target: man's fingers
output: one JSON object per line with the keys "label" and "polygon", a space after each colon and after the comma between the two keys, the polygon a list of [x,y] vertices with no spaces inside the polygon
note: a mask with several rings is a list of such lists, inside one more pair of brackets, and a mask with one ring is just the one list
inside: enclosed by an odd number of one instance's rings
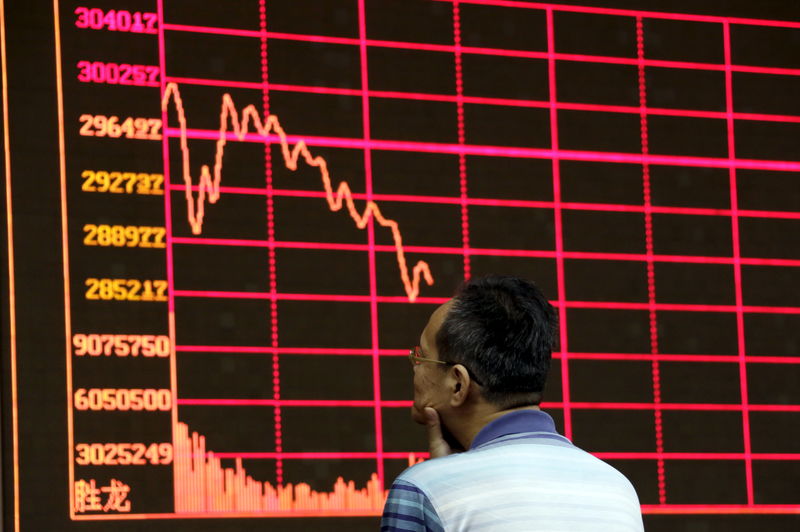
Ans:
{"label": "man's fingers", "polygon": [[430,457],[435,458],[448,455],[452,452],[449,445],[443,437],[441,423],[438,413],[433,407],[426,407],[424,411],[428,436]]}
{"label": "man's fingers", "polygon": [[426,407],[424,411],[426,423],[428,430],[429,439],[438,438],[442,438],[441,424],[438,413],[433,407]]}

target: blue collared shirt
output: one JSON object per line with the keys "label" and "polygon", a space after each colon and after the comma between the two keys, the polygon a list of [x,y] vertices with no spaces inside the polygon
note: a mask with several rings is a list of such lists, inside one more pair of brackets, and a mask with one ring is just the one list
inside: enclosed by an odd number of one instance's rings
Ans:
{"label": "blue collared shirt", "polygon": [[535,410],[519,410],[507,414],[486,425],[474,439],[468,451],[424,462],[407,469],[393,483],[384,509],[381,532],[491,531],[564,531],[643,532],[640,507],[634,488],[624,476],[612,467],[578,448],[556,432],[552,418],[544,412]]}

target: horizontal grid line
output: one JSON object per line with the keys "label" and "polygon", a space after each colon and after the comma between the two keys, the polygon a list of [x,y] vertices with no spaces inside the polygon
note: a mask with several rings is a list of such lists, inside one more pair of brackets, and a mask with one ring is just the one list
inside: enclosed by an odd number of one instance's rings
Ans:
{"label": "horizontal grid line", "polygon": [[[276,241],[245,239],[190,237],[173,237],[173,243],[191,245],[270,247],[286,249],[347,251],[368,251],[368,246],[364,244],[319,242]],[[470,248],[434,246],[416,246],[404,245],[404,251],[409,252],[436,254],[461,254],[465,252],[470,255],[539,258],[556,258],[556,251],[551,250]],[[561,255],[567,259],[623,261],[647,261],[647,254],[598,252],[566,251]],[[677,255],[653,255],[652,261],[659,262],[697,264],[734,264],[734,257]],[[739,260],[742,265],[761,266],[792,267],[800,267],[800,259],[791,259],[744,257]],[[395,247],[386,245],[376,245],[375,250],[381,252],[395,252]]]}
{"label": "horizontal grid line", "polygon": [[[251,354],[279,354],[351,356],[371,356],[374,350],[367,348],[342,348],[296,347],[247,346],[214,345],[176,345],[176,352],[188,353],[209,352]],[[695,362],[738,363],[740,359],[739,355],[702,354],[602,353],[574,352],[568,352],[569,359],[618,361],[623,360],[651,361],[653,360],[679,362]],[[749,363],[788,364],[800,364],[800,356],[748,355],[744,360]],[[407,349],[385,349],[378,349],[378,355],[405,357],[409,354]],[[552,355],[555,360],[562,357],[561,353],[555,351]]]}
{"label": "horizontal grid line", "polygon": [[[302,141],[308,146],[414,152],[475,155],[502,157],[543,159],[642,164],[646,163],[652,166],[672,166],[749,169],[783,171],[800,171],[800,161],[792,161],[690,156],[659,154],[643,155],[639,153],[611,152],[584,150],[573,150],[466,144],[375,139],[321,136],[287,135],[288,142],[295,144]],[[264,136],[257,133],[249,133],[240,138],[234,132],[227,132],[225,139],[229,142],[280,142],[279,136],[273,135]],[[211,140],[218,141],[220,137],[220,130],[187,129],[185,135],[188,139]],[[185,134],[177,128],[166,128],[167,137],[180,138]]]}
{"label": "horizontal grid line", "polygon": [[647,452],[594,452],[590,454],[602,459],[655,459],[659,457],[669,460],[743,460],[748,457],[754,460],[800,460],[800,453],[752,453],[748,455],[744,453],[691,452],[665,452],[661,453]]}
{"label": "horizontal grid line", "polygon": [[[223,459],[313,459],[317,460],[332,459],[374,459],[378,457],[377,452],[316,452],[209,452],[205,455]],[[419,458],[428,458],[429,452],[409,452],[385,452],[381,453],[381,457],[392,459],[401,459],[407,461],[410,453]]]}
{"label": "horizontal grid line", "polygon": [[[256,38],[266,37],[272,39],[354,46],[360,46],[360,39],[341,37],[250,30],[231,28],[176,24],[163,24],[164,30],[239,37]],[[433,44],[414,42],[366,39],[366,47],[439,52],[452,54],[457,51],[454,45]],[[515,57],[546,60],[550,57],[547,51],[515,50],[481,47],[460,46],[459,51],[464,54],[506,57]],[[639,62],[637,58],[587,55],[555,52],[553,56],[556,61],[585,62],[636,66]],[[644,66],[649,67],[717,71],[726,71],[726,64],[663,60],[644,59]],[[800,69],[751,65],[731,65],[730,69],[735,72],[798,76]]]}
{"label": "horizontal grid line", "polygon": [[[479,206],[552,209],[556,206],[556,202],[544,200],[526,200],[483,198],[464,198],[456,197],[401,194],[371,194],[371,198],[376,201],[426,203],[458,206],[464,203],[471,206]],[[730,209],[718,208],[664,206],[649,206],[630,204],[574,202],[559,202],[560,207],[567,210],[644,213],[731,217],[732,213]],[[317,190],[281,189],[277,188],[235,187],[219,186],[219,192],[227,194],[254,195],[270,195],[274,197],[296,197],[326,199],[326,192]],[[800,211],[737,210],[738,217],[785,219],[800,219]],[[185,191],[187,187],[182,184],[170,184],[166,187],[170,190]],[[367,194],[352,192],[352,198],[367,201]],[[192,191],[199,192],[200,186],[191,186]]]}
{"label": "horizontal grid line", "polygon": [[[640,506],[643,514],[677,514],[700,515],[712,514],[723,515],[755,515],[800,514],[800,505],[780,504],[761,504],[745,505],[679,504],[651,505],[645,504]],[[266,512],[260,511],[245,511],[227,512],[223,515],[227,518],[300,517],[352,517],[356,516],[371,517],[380,516],[379,512],[372,510],[295,510],[290,514],[285,511]],[[77,521],[94,521],[164,519],[219,519],[220,515],[213,512],[154,513],[116,514],[78,514],[73,519]]]}
{"label": "horizontal grid line", "polygon": [[[631,114],[639,115],[642,111],[646,115],[717,119],[726,120],[728,114],[724,111],[716,111],[693,109],[644,107],[574,102],[555,102],[555,109],[566,110]],[[371,89],[365,92],[372,98],[382,98],[439,102],[457,103],[458,95],[378,90]],[[358,89],[271,83],[268,88],[273,91],[337,95],[360,97],[363,91]],[[548,109],[550,104],[546,101],[473,96],[463,95],[462,102],[471,104]],[[263,84],[254,82],[182,77],[168,77],[167,81],[180,84],[261,90]],[[733,118],[740,120],[782,122],[789,123],[800,123],[800,116],[776,114],[744,112],[735,112]]]}
{"label": "horizontal grid line", "polygon": [[[769,26],[792,28],[800,28],[800,22],[780,20],[762,19],[739,17],[729,17],[710,15],[704,15],[638,10],[585,6],[557,4],[517,0],[458,0],[462,4],[468,4],[542,10],[547,8],[557,12],[565,12],[622,16],[672,20],[718,23],[726,22],[731,24]],[[454,0],[436,0],[444,2],[451,2]]]}
{"label": "horizontal grid line", "polygon": [[[336,459],[373,459],[377,457],[376,452],[319,451],[315,452],[209,452],[205,455],[223,459],[311,459],[315,460]],[[745,457],[744,453],[696,452],[666,452],[659,455],[666,459],[673,460],[743,460]],[[649,460],[657,458],[657,453],[649,452],[607,452],[602,451],[589,453],[600,459],[612,459]],[[800,453],[753,453],[749,456],[755,460],[800,460]],[[409,454],[419,458],[429,458],[429,453],[424,451],[409,451],[405,452],[385,452],[381,455],[386,458],[408,460]]]}
{"label": "horizontal grid line", "polygon": [[643,514],[671,514],[676,515],[680,514],[695,515],[742,515],[795,514],[800,514],[800,504],[755,504],[751,505],[719,504],[667,504],[663,505],[643,504],[641,506]]}
{"label": "horizontal grid line", "polygon": [[[355,294],[326,294],[280,293],[244,291],[200,290],[185,290],[177,289],[172,291],[172,295],[176,297],[199,298],[248,299],[278,300],[289,301],[311,301],[322,302],[326,301],[347,302],[371,302],[373,297],[368,294],[361,295]],[[564,302],[565,308],[582,309],[636,310],[649,310],[653,308],[659,311],[706,312],[736,313],[738,309],[737,305],[706,304],[662,303],[651,305],[647,302],[629,302],[583,301],[569,300]],[[784,306],[766,306],[744,305],[741,310],[746,313],[795,314],[800,314],[800,307]],[[381,303],[409,303],[408,298],[404,296],[377,296],[376,300]],[[442,304],[448,301],[449,297],[419,297],[415,300],[420,303]],[[553,301],[552,305],[557,305],[558,301]]]}
{"label": "horizontal grid line", "polygon": [[[382,400],[377,402],[371,399],[359,400],[275,399],[242,399],[220,398],[178,398],[176,404],[186,406],[251,406],[314,407],[335,408],[339,407],[350,408],[372,408],[378,403],[381,407],[394,408],[404,408],[413,406],[413,400]],[[588,410],[651,410],[658,408],[662,410],[683,411],[741,411],[745,409],[749,411],[766,412],[800,412],[800,405],[778,404],[755,404],[751,403],[745,406],[738,403],[676,403],[618,402],[594,402],[570,401],[570,408]],[[562,408],[563,404],[559,402],[545,402],[541,404],[543,409]]]}

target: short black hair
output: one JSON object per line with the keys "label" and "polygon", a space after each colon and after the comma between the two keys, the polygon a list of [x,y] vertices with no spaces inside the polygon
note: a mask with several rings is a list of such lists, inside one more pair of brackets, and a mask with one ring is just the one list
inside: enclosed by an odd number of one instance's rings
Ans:
{"label": "short black hair", "polygon": [[557,316],[552,306],[533,282],[516,277],[491,275],[472,279],[462,284],[454,297],[453,302],[436,336],[436,343],[440,360],[465,365],[480,383],[483,397],[490,402],[504,408],[540,403],[550,365],[557,328]]}

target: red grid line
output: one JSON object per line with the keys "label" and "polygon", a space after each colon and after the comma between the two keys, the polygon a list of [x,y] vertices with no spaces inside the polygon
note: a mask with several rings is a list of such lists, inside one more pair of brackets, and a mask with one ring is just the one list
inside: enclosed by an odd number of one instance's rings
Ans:
{"label": "red grid line", "polygon": [[[275,459],[279,458],[291,460],[316,459],[375,459],[377,454],[372,452],[233,452],[214,452],[209,454],[222,459]],[[664,459],[673,460],[743,460],[744,453],[684,452],[667,452],[663,454]],[[606,460],[620,459],[639,460],[651,460],[656,458],[656,453],[644,452],[591,452],[593,456]],[[800,460],[800,453],[753,453],[753,459],[767,461]],[[407,460],[410,454],[420,458],[429,458],[429,452],[406,451],[408,452],[383,452],[383,458]]]}
{"label": "red grid line", "polygon": [[[678,13],[598,7],[555,4],[517,0],[459,0],[463,3],[482,5],[530,9],[551,9],[555,11],[607,15],[611,15],[671,20],[718,23],[726,22],[732,24],[767,26],[791,28],[800,28],[800,22],[777,20],[719,16]],[[452,0],[436,0],[447,2]]]}
{"label": "red grid line", "polygon": [[[368,247],[362,244],[283,241],[270,242],[265,240],[214,238],[174,237],[175,244],[264,247],[272,246],[276,248],[313,250],[366,251]],[[557,252],[549,250],[497,249],[479,248],[469,248],[469,255],[545,258],[555,258]],[[563,256],[567,259],[636,261],[647,261],[646,254],[564,251]],[[653,255],[653,261],[658,262],[713,264],[733,264],[733,257],[666,255]],[[800,259],[744,258],[739,258],[742,265],[800,267]],[[458,247],[428,246],[412,246],[404,245],[406,252],[415,252],[431,254],[462,254],[464,249]],[[394,246],[376,245],[374,250],[382,252],[395,252]]]}
{"label": "red grid line", "polygon": [[[296,459],[300,460],[311,459],[329,459],[333,460],[350,459],[366,459],[375,460],[379,456],[374,452],[266,452],[214,452],[206,454],[225,459],[286,459],[291,460]],[[407,461],[411,454],[418,458],[428,458],[429,453],[425,452],[390,452],[384,451],[381,456],[386,459],[399,459]]]}
{"label": "red grid line", "polygon": [[[702,452],[665,452],[660,455],[666,460],[742,460],[747,456],[743,453],[724,453]],[[602,459],[652,459],[656,458],[656,453],[640,452],[596,452],[591,454]],[[751,458],[759,460],[800,460],[800,453],[753,453]]]}
{"label": "red grid line", "polygon": [[[374,224],[374,216],[370,216],[367,228],[369,250],[368,254],[369,262],[370,306],[371,341],[373,350],[372,363],[373,392],[376,405],[374,409],[375,433],[377,460],[377,473],[380,489],[384,489],[385,480],[384,475],[382,413],[378,405],[381,399],[380,360],[378,350],[380,344],[378,334],[379,329],[377,299],[377,287]],[[358,0],[359,49],[360,59],[362,118],[363,137],[368,143],[371,139],[368,73],[366,16],[364,0]],[[371,147],[365,147],[363,151],[367,201],[371,202],[373,193]]]}
{"label": "red grid line", "polygon": [[[206,352],[252,354],[267,354],[276,353],[286,355],[296,354],[300,355],[371,356],[374,350],[367,348],[274,347],[266,346],[195,345],[177,345],[176,352]],[[738,363],[740,359],[739,355],[705,354],[599,353],[579,352],[569,352],[569,359],[579,360],[634,361],[648,361],[655,360],[673,362],[701,362],[724,363]],[[748,363],[783,364],[800,364],[800,356],[747,355],[744,360]],[[407,357],[408,349],[378,349],[380,356],[388,356]],[[554,351],[553,356],[556,360],[561,358],[562,354]]]}
{"label": "red grid line", "polygon": [[[171,346],[169,360],[170,393],[173,398],[178,396],[177,364],[176,339],[175,302],[174,290],[175,286],[175,267],[173,251],[173,238],[172,207],[169,194],[164,194],[163,198],[165,238],[165,260],[167,283],[167,318],[168,334]],[[157,0],[156,4],[158,27],[157,34],[159,67],[161,75],[159,93],[160,100],[166,93],[166,82],[164,78],[166,71],[166,56],[165,37],[163,29],[164,13],[163,0]],[[164,182],[168,184],[171,180],[170,170],[169,141],[167,137],[162,135],[161,146],[161,161],[163,170]],[[175,449],[177,441],[178,412],[177,405],[173,404],[170,413],[170,443]],[[70,465],[70,496],[74,495],[74,466]],[[165,126],[168,122],[167,110],[162,107],[160,117]],[[74,445],[74,435],[70,426],[69,446]],[[74,518],[74,503],[70,501],[70,515]],[[176,470],[173,462],[172,471],[174,475]],[[68,386],[71,386],[71,377],[68,381]]]}
{"label": "red grid line", "polygon": [[[459,3],[455,1],[452,5],[454,48],[457,118],[457,126],[458,144],[462,147],[465,143],[464,95],[462,64],[461,26]],[[470,247],[467,181],[467,170],[466,157],[465,153],[459,153],[458,158],[461,217],[461,227],[462,235],[464,279],[471,279],[471,263],[468,251]]]}
{"label": "red grid line", "polygon": [[[384,98],[425,101],[457,103],[459,99],[458,95],[377,90],[367,91],[370,98]],[[545,101],[461,95],[462,103],[531,108],[549,108],[549,103]],[[359,96],[361,89],[349,89],[345,88],[271,83],[269,89],[274,91],[351,96]],[[570,102],[555,102],[557,110],[593,111],[610,113],[640,114],[641,107],[632,106]],[[727,112],[691,109],[645,107],[644,110],[647,115],[704,118],[726,120]],[[191,85],[212,86],[231,88],[258,89],[261,84],[253,82],[181,77],[170,77],[166,79],[171,82]],[[734,119],[739,120],[766,121],[800,123],[800,116],[760,113],[734,112]]]}
{"label": "red grid line", "polygon": [[[609,152],[582,150],[559,150],[544,148],[525,148],[521,147],[443,143],[373,139],[298,135],[287,135],[287,142],[296,143],[302,140],[309,146],[396,151],[431,153],[479,155],[501,157],[524,158],[641,164],[643,162],[654,165],[718,168],[733,168],[782,171],[800,171],[800,161],[763,160],[759,159],[742,159],[673,155],[662,155],[650,154],[646,156],[637,153]],[[242,140],[229,131],[225,137],[228,142],[275,142],[279,138],[274,135],[263,136],[257,133],[247,133]],[[186,129],[186,139],[219,140],[220,131],[197,129]],[[168,137],[179,138],[183,133],[177,128],[166,128],[165,132]]]}
{"label": "red grid line", "polygon": [[[408,408],[412,406],[413,400],[337,400],[315,399],[244,399],[222,398],[178,398],[176,404],[186,406],[262,406],[307,407],[400,408]],[[664,410],[677,411],[712,411],[716,412],[729,411],[794,412],[800,412],[800,405],[772,404],[755,404],[743,405],[739,403],[728,404],[724,403],[661,403],[657,405],[653,403],[639,402],[578,402],[572,401],[568,404],[570,409],[591,410],[653,410],[657,408]],[[546,409],[565,409],[565,402],[543,402],[542,407]]]}
{"label": "red grid line", "polygon": [[[562,221],[561,200],[560,160],[552,158],[552,177],[554,212],[555,253],[557,284],[557,301],[559,348],[562,353],[560,361],[562,391],[564,434],[566,438],[573,440],[569,377],[569,368],[566,297],[564,263],[564,242]],[[557,100],[556,72],[555,67],[555,43],[553,17],[552,10],[548,9],[546,13],[548,64],[550,138],[551,148],[554,153],[559,152],[558,121],[558,116],[555,104]]]}
{"label": "red grid line", "polygon": [[[263,33],[258,31],[218,27],[172,24],[164,24],[165,30],[228,36],[260,38]],[[450,53],[454,53],[455,46],[414,42],[365,39],[365,46],[372,47]],[[266,32],[266,37],[273,39],[343,45],[360,46],[361,39],[303,34]],[[550,56],[544,51],[515,50],[484,47],[461,46],[461,51],[468,54],[535,59],[546,59]],[[586,62],[635,66],[638,61],[634,58],[562,53],[554,52],[554,58],[559,61]],[[645,66],[668,68],[717,71],[724,71],[726,66],[714,63],[708,63],[662,60],[645,60]],[[749,65],[731,65],[732,71],[737,72],[795,76],[800,75],[800,69]]]}
{"label": "red grid line", "polygon": [[[544,200],[528,200],[485,198],[466,198],[404,194],[373,194],[371,198],[381,201],[424,203],[447,205],[487,206],[521,208],[554,208],[556,202]],[[570,210],[614,212],[644,213],[646,208],[642,205],[604,203],[569,202],[560,202],[562,209]],[[715,216],[730,217],[733,211],[729,209],[716,208],[664,206],[655,206],[651,204],[649,208],[650,213],[707,216]],[[756,210],[737,210],[738,217],[772,218],[777,219],[800,219],[800,212]],[[323,199],[327,196],[324,191],[312,190],[278,189],[272,188],[272,196]],[[266,188],[220,186],[219,191],[226,194],[257,195],[264,195],[268,193]],[[186,185],[181,184],[171,184],[166,187],[170,190],[185,191]],[[353,199],[367,200],[367,195],[363,193],[352,193]],[[191,187],[192,191],[198,191],[200,187],[196,185]]]}
{"label": "red grid line", "polygon": [[[745,465],[747,500],[750,505],[754,504],[754,493],[751,451],[751,439],[748,406],[748,388],[745,358],[746,352],[744,316],[745,309],[743,302],[741,265],[739,258],[741,254],[740,245],[738,211],[738,194],[736,168],[730,167],[729,174],[733,257],[736,308],[737,334],[737,343],[740,360],[739,367],[740,387],[742,406],[743,441],[745,454]],[[733,103],[732,75],[730,66],[731,62],[730,23],[726,21],[723,25],[723,33],[724,53],[726,68],[725,78],[727,119],[727,141],[729,157],[735,159],[735,145],[734,122],[732,117]]]}
{"label": "red grid line", "polygon": [[[652,303],[601,301],[575,301],[560,298],[552,303],[567,308],[617,310],[649,310],[653,308],[658,311],[707,312],[732,313],[742,312],[749,313],[800,314],[800,307],[763,306],[667,303]],[[370,302],[374,301],[382,303],[409,303],[406,296],[380,296],[352,294],[277,293],[249,291],[195,290],[176,290],[172,292],[175,297],[217,298],[230,299],[249,299],[307,301]],[[423,303],[441,304],[448,301],[448,297],[418,297],[416,301]]]}
{"label": "red grid line", "polygon": [[[266,117],[270,116],[269,90],[268,47],[266,32],[267,25],[265,0],[259,0],[259,20],[261,32],[261,65],[262,81],[261,85],[262,101],[262,114]],[[269,243],[275,241],[275,231],[272,170],[271,143],[264,143],[267,229]],[[278,311],[277,299],[273,297],[270,301],[270,340],[273,347],[279,347]],[[269,290],[272,295],[277,294],[277,273],[275,251],[274,246],[268,246]],[[281,398],[280,362],[278,353],[273,353],[272,360],[272,372],[273,398],[277,400]],[[274,411],[275,451],[281,453],[283,448],[282,427],[282,417],[280,405],[276,405]],[[278,457],[275,463],[276,470],[275,477],[277,486],[283,485],[283,465],[282,458]]]}
{"label": "red grid line", "polygon": [[[653,257],[654,252],[651,193],[650,167],[645,162],[642,166],[643,199],[645,230],[647,283],[648,287],[648,310],[650,345],[651,354],[655,355],[659,353],[656,301],[655,275]],[[653,401],[656,406],[654,410],[654,427],[657,459],[656,461],[659,504],[666,504],[666,485],[663,455],[664,450],[662,416],[659,405],[661,401],[661,390],[660,369],[658,360],[653,358],[651,366],[653,389]],[[648,121],[644,109],[647,105],[644,57],[644,39],[642,18],[637,16],[636,21],[639,102],[641,108],[640,119],[641,151],[643,156],[649,154]]]}

